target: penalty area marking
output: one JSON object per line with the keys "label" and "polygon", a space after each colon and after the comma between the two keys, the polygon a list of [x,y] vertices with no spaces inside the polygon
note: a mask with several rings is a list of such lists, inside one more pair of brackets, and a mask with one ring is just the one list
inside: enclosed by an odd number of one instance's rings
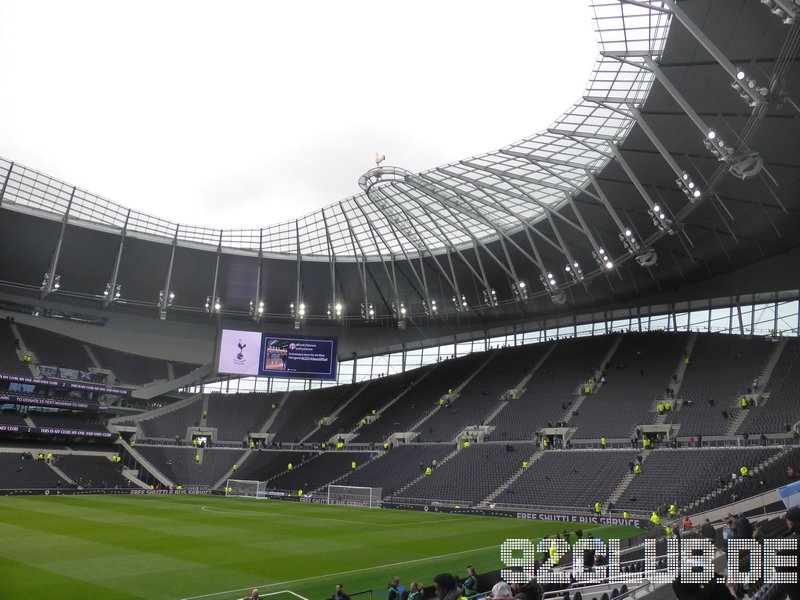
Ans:
{"label": "penalty area marking", "polygon": [[[269,588],[277,586],[282,586],[328,578],[338,577],[377,570],[417,563],[426,562],[432,560],[457,556],[470,553],[492,549],[499,549],[498,544],[489,546],[433,556],[405,561],[356,569],[340,572],[302,578],[280,582],[252,586],[213,593],[183,598],[180,600],[196,600],[215,597],[250,590],[254,588]],[[281,592],[275,592],[268,594],[260,594],[263,596],[284,593],[289,593],[294,595],[303,600],[308,600],[289,590],[285,590]]]}

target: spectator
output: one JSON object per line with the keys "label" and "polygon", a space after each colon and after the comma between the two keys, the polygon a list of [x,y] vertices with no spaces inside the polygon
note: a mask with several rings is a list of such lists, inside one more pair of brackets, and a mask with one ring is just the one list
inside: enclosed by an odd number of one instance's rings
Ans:
{"label": "spectator", "polygon": [[490,594],[490,598],[510,598],[514,596],[510,587],[506,582],[500,581],[494,585],[492,589]]}
{"label": "spectator", "polygon": [[408,591],[407,600],[424,600],[424,592],[423,588],[424,586],[420,583],[412,580]]}
{"label": "spectator", "polygon": [[399,589],[400,581],[399,577],[395,576],[393,578],[388,586],[387,600],[401,600],[401,597]]}
{"label": "spectator", "polygon": [[[783,537],[794,539],[796,545],[800,534],[800,507],[794,507],[789,509],[785,515],[786,525],[788,530]],[[797,545],[794,549],[785,551],[791,566],[780,568],[780,570],[792,573],[795,578],[800,579],[797,574],[799,567]],[[795,583],[788,583],[780,585],[781,592],[783,592],[789,600],[800,600],[800,582],[796,581]]]}
{"label": "spectator", "polygon": [[439,600],[456,600],[461,596],[461,591],[457,584],[455,577],[448,573],[440,573],[434,577],[434,586],[436,595]]}
{"label": "spectator", "polygon": [[343,587],[341,583],[337,583],[335,587],[335,591],[332,595],[331,600],[350,600],[350,596],[343,592]]}
{"label": "spectator", "polygon": [[737,539],[749,539],[753,538],[753,527],[747,518],[743,516],[739,516],[736,520],[733,528],[734,532],[734,537]]}
{"label": "spectator", "polygon": [[477,576],[475,570],[473,566],[466,566],[467,577],[463,583],[463,595],[468,597],[476,595],[478,591],[478,581]]}
{"label": "spectator", "polygon": [[706,519],[701,528],[701,533],[705,538],[709,539],[714,540],[716,536],[716,531],[714,527],[711,523],[709,519]]}

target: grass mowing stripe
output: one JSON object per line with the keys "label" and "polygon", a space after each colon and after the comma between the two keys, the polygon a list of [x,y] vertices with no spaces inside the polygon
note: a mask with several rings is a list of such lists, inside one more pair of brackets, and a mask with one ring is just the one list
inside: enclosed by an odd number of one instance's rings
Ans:
{"label": "grass mowing stripe", "polygon": [[[246,591],[257,586],[270,590],[287,587],[305,598],[328,598],[339,578],[350,591],[370,588],[383,591],[389,578],[398,574],[406,585],[412,578],[429,584],[436,572],[449,571],[463,576],[465,564],[473,563],[480,573],[500,568],[499,546],[508,537],[534,538],[582,526],[578,524],[536,522],[468,515],[398,511],[218,497],[182,496],[128,496],[0,497],[0,534],[6,542],[0,549],[0,556],[13,561],[14,571],[29,574],[44,566],[57,572],[48,576],[65,579],[65,590],[56,589],[60,598],[73,594],[68,590],[81,590],[75,597],[90,598],[106,596],[110,587],[134,597],[163,600],[225,596],[216,590]],[[22,577],[5,578],[0,573],[0,597],[42,596]],[[593,528],[597,534],[607,529]]]}

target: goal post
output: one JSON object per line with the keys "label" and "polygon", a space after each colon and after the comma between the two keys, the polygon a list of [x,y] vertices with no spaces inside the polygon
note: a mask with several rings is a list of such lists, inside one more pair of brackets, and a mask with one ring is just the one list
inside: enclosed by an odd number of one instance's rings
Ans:
{"label": "goal post", "polygon": [[373,508],[377,508],[381,507],[382,488],[364,487],[340,485],[329,484],[328,488],[327,497],[327,504],[332,505],[336,504],[343,505],[360,506]]}
{"label": "goal post", "polygon": [[253,480],[248,480],[228,479],[225,490],[226,496],[248,497],[255,498],[264,498],[266,487],[266,482],[262,482]]}

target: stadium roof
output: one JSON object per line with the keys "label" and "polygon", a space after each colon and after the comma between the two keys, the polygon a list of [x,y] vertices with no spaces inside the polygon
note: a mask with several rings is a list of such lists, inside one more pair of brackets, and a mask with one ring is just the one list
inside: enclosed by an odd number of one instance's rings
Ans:
{"label": "stadium roof", "polygon": [[[292,221],[260,229],[221,230],[176,223],[134,211],[5,159],[0,162],[0,242],[2,287],[15,294],[57,302],[56,296],[89,306],[112,305],[104,290],[122,285],[120,310],[151,310],[189,317],[205,314],[206,299],[220,299],[225,318],[259,318],[251,311],[264,301],[264,320],[295,322],[300,304],[308,306],[304,319],[322,319],[339,302],[349,323],[369,322],[369,305],[386,324],[403,317],[424,325],[448,318],[480,325],[629,305],[651,298],[683,299],[793,289],[798,287],[797,227],[800,223],[800,114],[798,52],[800,41],[799,6],[788,0],[767,3],[742,0],[594,0],[593,5],[601,52],[583,96],[545,131],[498,150],[417,173],[380,163],[359,178],[362,193]],[[172,291],[176,297],[171,305],[158,298]]]}

